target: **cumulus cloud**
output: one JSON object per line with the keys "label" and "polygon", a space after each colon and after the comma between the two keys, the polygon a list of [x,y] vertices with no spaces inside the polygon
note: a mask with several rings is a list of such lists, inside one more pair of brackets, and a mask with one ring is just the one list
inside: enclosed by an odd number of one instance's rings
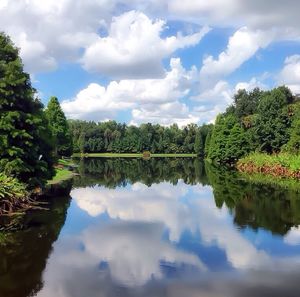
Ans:
{"label": "cumulus cloud", "polygon": [[62,101],[62,107],[69,118],[86,118],[99,121],[111,116],[117,111],[132,109],[132,122],[137,123],[144,121],[151,121],[167,125],[177,121],[180,125],[199,120],[191,114],[188,107],[178,100],[188,95],[192,85],[197,80],[197,72],[195,68],[188,70],[184,69],[181,64],[180,59],[171,59],[170,64],[170,71],[166,72],[164,77],[160,79],[147,79],[111,81],[106,88],[98,84],[91,84],[85,89],[79,92],[73,100]]}
{"label": "cumulus cloud", "polygon": [[[160,37],[165,28],[165,20],[152,20],[142,12],[119,10],[120,4],[125,1],[95,0],[84,1],[80,0],[62,0],[58,2],[53,0],[40,1],[32,0],[22,0],[15,2],[1,0],[0,5],[0,28],[10,35],[15,43],[21,48],[21,54],[26,70],[33,73],[55,70],[59,62],[76,62],[81,61],[85,69],[99,72],[103,75],[119,77],[156,77],[164,73],[160,62],[178,49],[197,44],[209,30],[208,26],[193,34],[183,36],[180,32],[174,35],[164,38]],[[119,17],[113,17],[116,13]],[[101,38],[103,34],[107,36]]]}
{"label": "cumulus cloud", "polygon": [[292,245],[296,246],[300,245],[300,226],[296,227],[292,227],[290,231],[288,233],[284,238],[284,242],[290,245]]}
{"label": "cumulus cloud", "polygon": [[246,91],[250,91],[254,89],[254,88],[267,89],[268,87],[267,85],[263,83],[264,76],[268,76],[268,74],[264,75],[260,78],[253,77],[250,81],[246,82],[247,81],[237,83],[235,87],[235,92],[239,91],[237,90],[245,89]]}
{"label": "cumulus cloud", "polygon": [[232,104],[233,100],[233,96],[234,92],[228,82],[223,80],[220,80],[212,87],[204,90],[197,95],[191,97],[192,100],[197,102],[198,105],[194,108],[194,112],[196,113],[203,123],[213,123],[217,115],[225,110],[228,105]]}
{"label": "cumulus cloud", "polygon": [[166,58],[178,49],[198,44],[204,35],[209,31],[209,27],[205,27],[199,32],[185,36],[179,33],[175,36],[162,38],[160,34],[164,31],[165,21],[159,20],[154,21],[150,19],[142,12],[131,11],[118,17],[114,17],[110,26],[107,37],[100,37],[92,44],[87,48],[81,60],[84,68],[89,71],[98,72],[105,75],[116,78],[149,78],[163,76],[164,70],[161,64],[163,58]]}
{"label": "cumulus cloud", "polygon": [[211,87],[221,78],[225,77],[233,72],[240,67],[243,63],[249,59],[261,48],[265,48],[273,39],[275,35],[270,32],[257,30],[255,31],[250,30],[246,27],[243,27],[235,32],[230,38],[227,46],[226,50],[219,54],[218,58],[216,60],[211,56],[206,57],[203,62],[203,65],[200,71],[200,79],[202,86],[202,88],[206,89]]}
{"label": "cumulus cloud", "polygon": [[[298,11],[300,10],[300,3],[296,0],[288,0],[284,2],[279,1],[267,0],[263,1],[257,0],[242,1],[238,0],[218,0],[202,1],[186,0],[183,5],[182,0],[172,0],[168,1],[164,1],[168,3],[168,11],[173,17],[187,20],[199,23],[204,23],[219,26],[239,27],[245,25],[250,27],[253,29],[264,29],[268,30],[275,27],[280,28],[289,32],[293,31],[298,37],[300,36]],[[283,37],[288,39],[288,36]]]}
{"label": "cumulus cloud", "polygon": [[11,36],[16,45],[21,48],[20,53],[27,71],[34,73],[53,70],[60,61],[69,62],[75,62],[80,56],[80,50],[93,42],[98,36],[97,32],[109,19],[114,7],[109,0],[91,0],[87,1],[77,0],[73,1],[67,0],[56,1],[52,0],[39,1],[35,0],[21,0],[19,1],[8,1],[0,9],[0,28]]}
{"label": "cumulus cloud", "polygon": [[286,58],[283,69],[281,71],[278,78],[278,83],[280,84],[284,84],[290,88],[294,93],[299,94],[300,92],[300,55],[294,55]]}

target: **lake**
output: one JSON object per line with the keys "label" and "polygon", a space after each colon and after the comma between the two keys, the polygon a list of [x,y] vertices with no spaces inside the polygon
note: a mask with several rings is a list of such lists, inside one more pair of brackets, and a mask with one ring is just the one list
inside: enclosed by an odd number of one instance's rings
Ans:
{"label": "lake", "polygon": [[298,193],[273,186],[252,184],[235,172],[216,168],[197,159],[90,159],[79,161],[79,176],[74,179],[70,197],[56,197],[49,205],[51,211],[36,211],[27,215],[23,222],[24,229],[0,237],[0,297],[23,297],[27,296],[50,297],[146,296],[193,297],[252,297],[257,296],[300,297],[300,198]]}

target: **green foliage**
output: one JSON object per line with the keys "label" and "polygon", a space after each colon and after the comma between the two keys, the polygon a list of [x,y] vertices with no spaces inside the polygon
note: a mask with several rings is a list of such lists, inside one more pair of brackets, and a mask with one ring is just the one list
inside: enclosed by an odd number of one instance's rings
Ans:
{"label": "green foliage", "polygon": [[29,196],[29,193],[25,184],[20,182],[15,178],[6,176],[5,174],[1,173],[0,174],[0,215],[10,213],[18,209],[22,203],[27,201]]}
{"label": "green foliage", "polygon": [[51,156],[52,146],[49,135],[49,129],[47,120],[44,115],[43,106],[39,100],[35,98],[35,90],[32,88],[29,75],[23,71],[23,67],[18,50],[12,43],[8,36],[0,32],[0,172],[4,172],[8,175],[16,176],[20,180],[31,185],[40,184],[52,175],[52,161]]}
{"label": "green foliage", "polygon": [[199,155],[203,154],[204,150],[204,146],[201,133],[199,132],[196,133],[196,134],[194,146],[194,150],[197,155]]}
{"label": "green foliage", "polygon": [[289,130],[291,122],[289,117],[287,105],[290,99],[289,98],[285,88],[276,88],[269,92],[265,92],[261,97],[260,102],[258,106],[258,116],[256,124],[256,130],[257,140],[260,146],[260,150],[269,153],[275,152],[279,152],[282,146],[288,142],[289,138]]}
{"label": "green foliage", "polygon": [[27,198],[29,194],[26,188],[26,185],[20,182],[15,178],[11,177],[9,177],[1,173],[0,174],[0,204],[2,200],[6,199],[10,200],[21,199]]}
{"label": "green foliage", "polygon": [[235,105],[235,112],[238,118],[242,118],[246,116],[251,115],[256,113],[258,104],[260,100],[260,96],[261,96],[263,92],[258,88],[256,88],[252,91],[248,93],[246,90],[239,90],[236,95],[235,93],[234,99]]}
{"label": "green foliage", "polygon": [[270,154],[286,150],[294,153],[299,151],[300,143],[300,134],[299,130],[300,124],[300,113],[296,99],[287,87],[282,86],[269,91],[263,91],[257,88],[250,92],[240,89],[234,97],[234,104],[228,107],[225,113],[218,116],[213,130],[211,136],[205,146],[205,151],[208,158],[220,163],[234,163],[240,158],[254,151],[266,152]]}
{"label": "green foliage", "polygon": [[51,128],[54,141],[55,145],[55,155],[64,156],[70,156],[72,153],[72,141],[67,120],[57,98],[55,97],[51,97],[45,112]]}
{"label": "green foliage", "polygon": [[232,113],[228,113],[230,114],[219,115],[212,133],[208,149],[208,158],[220,163],[230,163],[234,162],[249,151],[249,144],[244,130],[238,122],[237,117]]}
{"label": "green foliage", "polygon": [[293,116],[293,120],[291,125],[290,134],[290,138],[286,145],[284,146],[284,150],[294,154],[299,154],[300,150],[300,103],[293,105],[289,111]]}

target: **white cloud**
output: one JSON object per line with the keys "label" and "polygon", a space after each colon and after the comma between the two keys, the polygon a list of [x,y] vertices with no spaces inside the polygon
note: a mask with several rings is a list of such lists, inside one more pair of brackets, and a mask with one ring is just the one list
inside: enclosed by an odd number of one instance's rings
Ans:
{"label": "white cloud", "polygon": [[[197,44],[209,30],[206,26],[198,32],[184,36],[180,33],[164,38],[160,36],[165,28],[165,20],[152,20],[141,12],[132,11],[128,12],[118,11],[119,4],[124,1],[98,0],[91,0],[87,1],[79,0],[63,0],[59,1],[53,0],[40,1],[34,0],[7,1],[1,0],[0,5],[0,28],[10,35],[17,46],[21,47],[21,54],[26,70],[35,73],[54,70],[60,62],[76,62],[81,61],[86,69],[99,72],[103,75],[112,75],[118,77],[156,77],[163,74],[161,59],[168,57],[178,49],[183,48]],[[99,31],[105,33],[108,27],[108,36],[100,38]],[[117,18],[112,15],[122,13]]]}
{"label": "white cloud", "polygon": [[[164,225],[155,223],[117,222],[113,222],[109,224],[98,224],[90,226],[81,233],[76,236],[66,237],[56,245],[49,261],[47,269],[44,274],[45,284],[37,296],[56,296],[60,297],[71,296],[81,296],[88,291],[90,296],[99,296],[99,292],[103,292],[103,276],[105,276],[105,282],[112,281],[116,284],[127,288],[131,288],[142,286],[152,279],[157,281],[163,278],[164,274],[161,268],[161,262],[164,261],[171,263],[172,267],[180,267],[182,264],[191,266],[195,269],[202,271],[206,270],[205,266],[197,256],[189,252],[182,251],[171,244],[170,242],[162,240],[164,229]],[[73,295],[68,286],[71,282],[74,290]],[[106,267],[101,269],[101,263],[107,263]],[[82,246],[82,251],[75,247]],[[80,281],[74,282],[78,277]],[[92,288],[88,285],[93,284]]]}
{"label": "white cloud", "polygon": [[235,92],[236,92],[241,89],[245,89],[246,91],[250,91],[257,87],[261,89],[267,89],[268,87],[267,85],[262,82],[259,78],[253,77],[255,78],[251,78],[251,80],[247,82],[240,82],[236,84],[235,88]]}
{"label": "white cloud", "polygon": [[[199,23],[205,23],[211,25],[233,27],[248,26],[254,29],[259,29],[268,30],[276,27],[288,31],[294,31],[299,38],[300,34],[299,25],[300,25],[298,12],[300,9],[300,3],[296,0],[288,0],[284,2],[280,1],[267,0],[263,1],[259,0],[249,0],[245,1],[235,0],[218,0],[202,1],[186,0],[183,5],[182,0],[165,0],[164,2],[168,3],[168,13],[178,19],[183,19]],[[284,38],[288,38],[288,36],[284,36]]]}
{"label": "white cloud", "polygon": [[114,5],[108,0],[88,0],[90,1],[76,0],[72,1],[68,0],[47,0],[43,1],[31,0],[8,1],[6,6],[0,10],[0,28],[12,37],[13,41],[21,48],[21,54],[26,70],[35,73],[53,70],[60,61],[69,62],[75,62],[80,56],[80,50],[88,45],[96,39],[98,35],[97,32],[109,18],[112,13]]}
{"label": "white cloud", "polygon": [[[263,251],[259,251],[246,239],[242,237],[236,229],[232,227],[231,223],[228,219],[229,214],[226,208],[220,210],[216,208],[210,188],[197,186],[193,188],[193,192],[198,198],[186,205],[181,200],[191,188],[182,182],[175,187],[167,183],[163,183],[149,187],[138,183],[133,185],[131,189],[119,189],[112,191],[99,187],[84,189],[75,189],[70,193],[73,198],[81,208],[94,216],[101,214],[106,213],[113,219],[120,219],[124,221],[137,221],[162,223],[166,226],[170,233],[170,240],[178,242],[183,232],[187,230],[193,233],[199,230],[203,241],[206,245],[211,245],[217,242],[218,246],[226,251],[228,261],[236,268],[243,269],[262,267],[267,265],[271,265],[270,257]],[[255,257],[256,261],[252,262]]]}
{"label": "white cloud", "polygon": [[[140,296],[161,296],[153,290],[158,283],[169,284],[173,281],[165,274],[161,264],[165,261],[168,266],[175,270],[182,268],[182,264],[193,268],[193,277],[189,279],[185,286],[195,288],[193,282],[201,283],[201,279],[205,287],[215,288],[215,271],[208,271],[209,265],[205,266],[199,257],[202,253],[196,254],[184,250],[184,246],[176,244],[184,232],[188,231],[195,235],[193,244],[199,244],[205,249],[211,247],[223,250],[229,263],[238,271],[241,280],[249,282],[245,289],[249,291],[249,285],[257,289],[258,279],[262,288],[273,287],[279,281],[271,277],[271,283],[263,278],[267,274],[275,271],[278,278],[283,271],[292,271],[299,266],[299,257],[291,255],[279,256],[269,254],[265,251],[256,247],[232,222],[232,215],[226,207],[220,209],[216,208],[211,187],[198,185],[189,186],[180,181],[176,187],[167,183],[155,184],[150,187],[137,183],[129,187],[110,190],[104,187],[82,188],[72,190],[71,196],[81,209],[92,216],[107,214],[104,221],[100,217],[88,220],[89,226],[75,234],[66,232],[54,243],[53,250],[47,261],[47,267],[43,274],[44,286],[38,294],[39,297],[58,296],[56,297],[82,296],[88,292],[88,296],[112,296],[116,289],[133,290]],[[233,285],[229,278],[228,270],[225,270],[225,284],[220,272],[217,273],[221,292],[210,296],[224,296]],[[178,291],[179,278],[175,278],[175,291],[168,290],[169,296],[191,296],[186,294],[189,290]],[[78,211],[74,213],[70,212],[67,224],[78,218]],[[166,231],[170,231],[172,243],[166,239]],[[150,288],[150,293],[144,295],[142,291]],[[203,271],[208,272],[203,280]],[[199,290],[192,295],[198,296]],[[237,273],[232,273],[235,280]],[[71,226],[65,225],[66,230]],[[232,296],[232,292],[225,295]],[[207,293],[211,291],[203,290]]]}
{"label": "white cloud", "polygon": [[290,245],[292,245],[296,246],[300,245],[300,226],[296,227],[292,227],[290,231],[288,233],[284,238],[284,242]]}
{"label": "white cloud", "polygon": [[196,81],[197,73],[195,67],[188,71],[181,66],[180,59],[171,59],[170,64],[171,70],[165,73],[165,77],[160,79],[121,80],[120,82],[114,81],[110,82],[106,88],[98,84],[91,84],[85,89],[78,93],[74,99],[62,102],[62,107],[69,118],[80,118],[91,119],[99,121],[113,116],[116,111],[132,109],[132,121],[136,123],[143,121],[152,121],[166,125],[171,124],[177,121],[179,125],[197,121],[197,118],[191,114],[188,107],[178,100],[189,94],[192,83]]}
{"label": "white cloud", "polygon": [[235,32],[230,38],[227,46],[226,50],[219,54],[218,58],[214,59],[211,55],[204,59],[202,67],[200,71],[200,79],[202,88],[206,89],[211,87],[220,79],[230,74],[240,67],[240,66],[254,55],[260,48],[264,48],[272,41],[275,36],[271,31],[259,31],[261,30],[252,31],[245,27],[243,27]]}
{"label": "white cloud", "polygon": [[166,24],[165,21],[159,20],[154,21],[148,18],[145,14],[135,11],[131,11],[120,16],[113,18],[107,37],[100,37],[92,44],[87,48],[81,61],[86,70],[100,73],[115,78],[149,78],[163,76],[164,70],[161,64],[162,59],[169,56],[178,49],[196,45],[209,30],[206,26],[199,32],[189,35],[183,36],[179,33],[175,36],[162,38],[161,34],[164,30]]}
{"label": "white cloud", "polygon": [[203,123],[213,123],[217,115],[225,110],[227,106],[233,103],[233,95],[234,93],[230,85],[225,80],[220,80],[211,88],[203,91],[199,94],[190,98],[195,101],[200,105],[194,108],[194,111],[199,117]]}
{"label": "white cloud", "polygon": [[97,216],[107,212],[110,218],[131,221],[136,221],[164,223],[170,231],[170,239],[173,241],[178,241],[182,232],[187,228],[192,228],[191,221],[188,216],[187,210],[179,203],[179,199],[187,193],[188,189],[181,181],[181,188],[179,189],[167,183],[162,183],[158,185],[152,185],[150,190],[146,185],[138,183],[134,184],[129,190],[120,189],[112,190],[97,187],[86,189],[73,189],[71,195],[81,209],[85,210],[90,216]]}
{"label": "white cloud", "polygon": [[294,55],[286,58],[283,69],[281,71],[278,78],[278,83],[280,84],[284,84],[290,88],[294,93],[299,94],[300,92],[300,55]]}

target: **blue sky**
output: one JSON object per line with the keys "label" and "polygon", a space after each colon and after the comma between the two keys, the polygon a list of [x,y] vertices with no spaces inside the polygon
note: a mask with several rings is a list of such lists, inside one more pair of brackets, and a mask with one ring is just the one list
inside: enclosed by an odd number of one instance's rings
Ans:
{"label": "blue sky", "polygon": [[217,114],[223,111],[232,101],[233,94],[240,88],[251,89],[258,86],[265,89],[284,84],[290,87],[294,93],[300,93],[300,22],[299,18],[300,4],[297,0],[276,1],[238,0],[183,1],[175,0],[68,0],[54,1],[22,0],[16,1],[0,0],[0,30],[8,33],[19,48],[25,69],[31,74],[33,84],[42,100],[46,105],[50,96],[57,96],[68,118],[102,121],[111,119],[138,125],[144,121],[169,125],[175,122],[182,126],[193,123],[213,122]]}

